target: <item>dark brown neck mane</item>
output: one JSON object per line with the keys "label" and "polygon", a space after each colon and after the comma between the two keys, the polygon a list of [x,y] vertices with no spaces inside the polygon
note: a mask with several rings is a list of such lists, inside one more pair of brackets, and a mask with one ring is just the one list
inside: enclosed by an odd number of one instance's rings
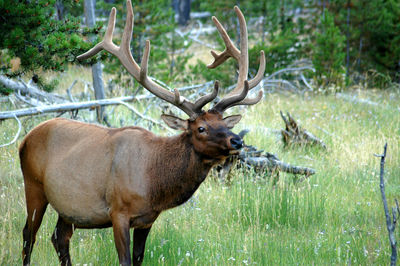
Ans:
{"label": "dark brown neck mane", "polygon": [[150,200],[154,210],[159,211],[175,207],[187,201],[193,194],[204,180],[213,165],[210,160],[206,160],[203,156],[195,151],[191,142],[190,137],[187,133],[183,133],[177,136],[165,138],[161,138],[163,143],[159,148],[156,157],[148,167],[148,175],[151,180],[150,195]]}

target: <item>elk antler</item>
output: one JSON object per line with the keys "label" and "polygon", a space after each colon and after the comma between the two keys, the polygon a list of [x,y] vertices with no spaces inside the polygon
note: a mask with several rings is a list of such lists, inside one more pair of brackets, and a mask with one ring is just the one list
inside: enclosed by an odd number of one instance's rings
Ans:
{"label": "elk antler", "polygon": [[[158,84],[148,77],[148,61],[150,53],[150,41],[147,40],[145,46],[141,64],[141,68],[133,58],[130,49],[130,45],[133,28],[133,13],[131,0],[127,0],[127,15],[126,22],[120,46],[115,45],[112,40],[116,17],[116,9],[112,8],[110,15],[106,32],[102,41],[85,53],[77,57],[78,60],[86,59],[95,55],[102,50],[105,50],[117,57],[129,73],[146,89],[158,97],[172,104],[180,109],[188,115],[192,121],[202,112],[202,108],[208,103],[215,99],[218,93],[219,84],[216,80],[213,92],[200,98],[194,103],[181,96],[177,88],[172,92]],[[235,89],[211,109],[221,112],[230,107],[237,105],[248,105],[257,103],[262,97],[262,90],[255,99],[245,99],[247,92],[258,84],[262,78],[265,68],[265,59],[264,52],[261,51],[260,67],[255,78],[247,82],[248,70],[248,60],[247,31],[245,19],[238,7],[234,7],[239,18],[241,41],[241,50],[239,51],[233,44],[223,27],[214,16],[213,19],[226,45],[225,51],[218,56],[214,51],[211,52],[215,59],[214,63],[207,67],[212,68],[216,67],[231,57],[235,58],[239,63],[239,76],[238,83]]]}
{"label": "elk antler", "polygon": [[178,90],[176,88],[173,93],[164,88],[149,78],[147,74],[148,68],[148,62],[150,51],[150,41],[147,40],[145,46],[141,64],[141,68],[133,58],[130,49],[130,45],[133,28],[133,13],[131,1],[127,0],[127,15],[126,22],[122,38],[120,47],[114,44],[112,40],[113,32],[115,27],[116,13],[116,9],[113,7],[111,11],[106,32],[103,40],[85,53],[77,57],[78,60],[86,59],[95,55],[102,50],[105,50],[117,57],[129,73],[145,88],[158,97],[174,105],[186,113],[192,119],[196,118],[201,111],[202,107],[215,98],[218,92],[218,81],[215,84],[213,93],[203,96],[194,103],[189,101],[180,95]]}
{"label": "elk antler", "polygon": [[265,58],[264,51],[260,51],[260,65],[256,76],[251,80],[247,82],[248,74],[248,36],[245,18],[239,8],[235,5],[234,9],[239,19],[240,31],[240,50],[236,48],[236,47],[231,40],[226,31],[217,18],[213,16],[212,19],[216,26],[225,44],[226,48],[222,53],[218,54],[214,51],[210,51],[215,61],[208,66],[208,68],[215,68],[231,57],[238,61],[239,69],[238,81],[236,87],[212,108],[221,113],[228,108],[237,105],[250,105],[255,104],[260,101],[263,95],[262,91],[259,92],[258,96],[252,99],[245,99],[248,91],[258,85],[263,77],[265,69]]}

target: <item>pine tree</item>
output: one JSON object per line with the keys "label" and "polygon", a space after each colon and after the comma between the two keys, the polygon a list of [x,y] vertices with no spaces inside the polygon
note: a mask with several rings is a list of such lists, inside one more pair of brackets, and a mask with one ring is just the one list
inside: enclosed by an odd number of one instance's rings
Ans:
{"label": "pine tree", "polygon": [[[131,51],[136,62],[140,63],[142,59],[142,55],[146,40],[150,40],[151,44],[151,51],[149,61],[149,67],[150,75],[168,84],[172,82],[176,83],[182,81],[186,76],[181,74],[184,71],[186,63],[190,55],[186,56],[177,54],[177,50],[186,48],[191,44],[186,39],[178,36],[174,33],[177,24],[175,21],[171,1],[167,0],[150,0],[146,1],[140,0],[133,0],[132,4],[134,15],[134,26],[132,34]],[[126,87],[134,87],[134,81],[128,74],[126,70],[121,70],[119,61],[114,57],[110,55],[105,55],[109,58],[104,61],[105,65],[105,71],[117,75],[116,82]],[[118,0],[111,4],[104,1],[97,1],[97,10],[103,10],[104,16],[108,16],[112,6],[117,8],[117,23],[116,28],[122,30],[125,24],[126,8],[126,0]],[[121,36],[117,32],[114,37],[115,42],[118,43]]]}
{"label": "pine tree", "polygon": [[329,85],[333,83],[339,85],[343,83],[344,65],[345,54],[344,47],[345,38],[338,27],[334,23],[333,15],[326,11],[324,15],[321,19],[321,23],[320,32],[316,36],[316,43],[313,49],[313,56],[312,60],[316,70],[317,82],[326,88]]}
{"label": "pine tree", "polygon": [[[372,69],[389,76],[396,81],[399,74],[400,67],[399,63],[400,59],[400,39],[399,35],[400,29],[400,2],[397,0],[372,0],[368,1],[354,0],[337,0],[331,2],[329,9],[335,16],[335,23],[341,30],[341,32],[348,32],[349,42],[350,70],[363,73]],[[350,12],[350,23],[348,27],[346,21],[348,9]]]}
{"label": "pine tree", "polygon": [[[58,20],[56,15],[55,0],[20,1],[4,0],[0,0],[0,30],[1,34],[0,41],[0,72],[11,77],[18,76],[28,73],[33,73],[34,80],[46,90],[50,90],[54,88],[54,84],[44,84],[38,74],[48,71],[64,71],[69,63],[76,63],[76,56],[89,48],[89,44],[85,43],[82,39],[79,19],[68,14],[66,14],[62,20]],[[81,4],[78,0],[73,1],[64,1],[71,5],[81,9]]]}

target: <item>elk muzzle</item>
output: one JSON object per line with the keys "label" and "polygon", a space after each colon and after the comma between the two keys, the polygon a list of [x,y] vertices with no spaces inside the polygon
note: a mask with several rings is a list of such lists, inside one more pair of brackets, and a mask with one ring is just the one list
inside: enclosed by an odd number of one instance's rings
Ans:
{"label": "elk muzzle", "polygon": [[243,147],[243,141],[241,137],[237,135],[232,133],[231,137],[228,139],[229,145],[229,154],[231,155],[235,155],[239,154],[239,150]]}
{"label": "elk muzzle", "polygon": [[243,140],[238,136],[235,136],[230,139],[230,144],[233,149],[238,150],[242,148],[243,144]]}

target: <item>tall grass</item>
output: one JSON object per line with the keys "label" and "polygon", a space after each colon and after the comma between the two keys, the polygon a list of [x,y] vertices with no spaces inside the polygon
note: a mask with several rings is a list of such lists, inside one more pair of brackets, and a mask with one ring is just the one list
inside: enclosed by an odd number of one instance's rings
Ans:
{"label": "tall grass", "polygon": [[[245,137],[246,142],[273,153],[286,162],[315,168],[317,173],[302,182],[295,182],[293,175],[281,173],[275,186],[270,176],[239,168],[233,171],[231,185],[221,184],[212,173],[186,204],[163,213],[153,226],[146,247],[145,265],[328,265],[334,264],[385,265],[389,263],[390,250],[379,191],[379,160],[372,154],[382,152],[384,143],[388,142],[388,156],[386,164],[386,191],[390,204],[393,205],[393,199],[400,196],[400,113],[399,109],[400,93],[392,91],[359,91],[357,97],[375,100],[379,105],[350,102],[334,96],[308,95],[303,96],[275,94],[267,95],[263,102],[248,109],[236,131],[247,128],[252,131]],[[0,265],[12,265],[21,264],[22,230],[26,218],[22,175],[19,168],[17,145],[0,149]],[[72,237],[71,254],[74,265],[118,265],[111,229],[97,230],[77,230]],[[302,126],[321,138],[328,146],[327,150],[314,147],[285,147],[274,130],[284,127],[279,114],[280,110],[290,112]],[[32,258],[32,265],[54,265],[59,262],[50,241],[57,217],[55,211],[49,207],[39,231]],[[11,120],[0,123],[0,144],[12,139],[17,127],[15,121]],[[131,114],[118,106],[110,118],[116,126],[122,116],[129,125]],[[31,118],[24,121],[26,131],[49,116],[38,118]],[[1,104],[1,110],[11,107],[6,104]],[[153,129],[163,134],[162,129]],[[242,112],[236,108],[233,113]]]}

